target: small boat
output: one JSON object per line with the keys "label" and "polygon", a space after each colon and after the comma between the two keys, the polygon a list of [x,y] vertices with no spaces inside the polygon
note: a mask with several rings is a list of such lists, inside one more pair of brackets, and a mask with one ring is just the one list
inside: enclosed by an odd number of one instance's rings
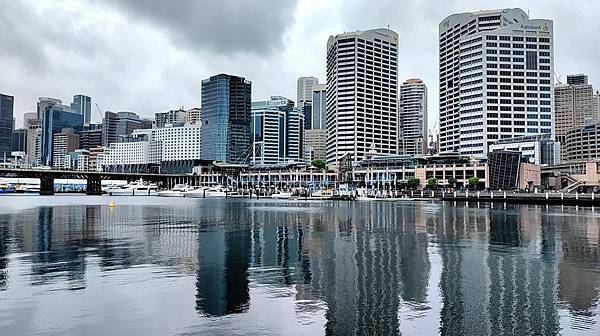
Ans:
{"label": "small boat", "polygon": [[22,192],[27,193],[39,193],[40,191],[40,185],[38,184],[27,184],[22,187]]}
{"label": "small boat", "polygon": [[271,193],[271,198],[278,199],[288,199],[292,198],[293,194],[294,193],[288,192],[283,192],[279,190],[276,190],[272,195]]}
{"label": "small boat", "polygon": [[112,196],[156,196],[158,193],[158,186],[153,183],[147,183],[140,179],[141,180],[130,182],[129,184],[122,186],[118,188],[113,188],[107,189],[107,193]]}
{"label": "small boat", "polygon": [[185,184],[176,184],[172,189],[168,190],[164,190],[157,192],[158,196],[165,197],[185,197],[187,193],[192,191],[196,189]]}
{"label": "small boat", "polygon": [[16,192],[15,188],[11,185],[0,184],[0,194],[5,193],[14,193]]}
{"label": "small boat", "polygon": [[217,186],[213,187],[203,188],[198,188],[194,190],[190,191],[188,191],[185,195],[185,197],[194,198],[198,198],[221,197],[226,197],[228,192],[227,188],[225,188],[221,186]]}

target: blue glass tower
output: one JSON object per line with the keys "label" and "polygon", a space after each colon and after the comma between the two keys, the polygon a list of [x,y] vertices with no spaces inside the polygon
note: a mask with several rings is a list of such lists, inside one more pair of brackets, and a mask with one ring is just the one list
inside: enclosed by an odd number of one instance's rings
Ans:
{"label": "blue glass tower", "polygon": [[75,95],[71,104],[71,109],[78,113],[83,115],[84,119],[84,125],[89,125],[91,122],[91,97],[83,95]]}
{"label": "blue glass tower", "polygon": [[219,74],[202,81],[202,113],[201,117],[202,127],[202,152],[201,156],[203,160],[220,161],[230,163],[246,163],[251,152],[251,82],[242,77],[233,76],[224,74]]}
{"label": "blue glass tower", "polygon": [[83,130],[84,116],[81,114],[73,112],[63,105],[54,105],[45,108],[42,126],[41,153],[41,162],[43,165],[50,166],[52,165],[52,160],[53,138],[54,134],[59,133],[64,128],[73,128],[77,134]]}

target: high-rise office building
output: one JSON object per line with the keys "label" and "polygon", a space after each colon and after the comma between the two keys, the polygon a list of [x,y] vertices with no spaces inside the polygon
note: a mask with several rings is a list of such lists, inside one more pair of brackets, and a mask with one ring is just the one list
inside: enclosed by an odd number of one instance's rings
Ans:
{"label": "high-rise office building", "polygon": [[187,112],[182,109],[177,110],[170,110],[166,112],[161,112],[155,113],[155,124],[156,128],[162,128],[168,125],[179,125],[185,123],[186,121]]}
{"label": "high-rise office building", "polygon": [[71,109],[78,113],[83,115],[84,119],[84,125],[89,125],[91,122],[91,111],[92,107],[91,103],[91,99],[89,96],[81,95],[82,94],[73,96],[73,101],[71,104]]}
{"label": "high-rise office building", "polygon": [[595,113],[595,114],[600,120],[600,91],[596,91],[596,92],[593,96],[593,106]]}
{"label": "high-rise office building", "polygon": [[567,76],[567,84],[572,85],[588,85],[588,76],[584,74],[573,74]]}
{"label": "high-rise office building", "polygon": [[594,105],[594,93],[592,85],[588,84],[588,80],[586,75],[581,74],[579,75],[569,75],[567,78],[567,84],[559,84],[554,87],[555,119],[555,130],[556,138],[561,144],[561,159],[567,160],[566,135],[571,129],[589,124],[598,121],[598,114]]}
{"label": "high-rise office building", "polygon": [[84,127],[84,131],[80,133],[80,143],[79,148],[89,150],[93,148],[102,146],[102,139],[103,133],[102,124],[91,124]]}
{"label": "high-rise office building", "polygon": [[219,74],[202,81],[202,113],[201,117],[202,127],[202,160],[221,161],[231,163],[246,163],[251,153],[251,82],[242,77],[233,76],[225,74]]}
{"label": "high-rise office building", "polygon": [[308,129],[304,130],[304,146],[310,154],[310,156],[304,159],[310,161],[315,160],[326,160],[326,146],[327,134],[326,129],[318,129]]}
{"label": "high-rise office building", "polygon": [[27,112],[29,113],[24,113],[23,118],[23,128],[28,128],[32,125],[41,125],[41,121],[37,118],[37,112]]}
{"label": "high-rise office building", "polygon": [[57,104],[46,107],[43,113],[42,122],[42,128],[40,160],[41,165],[52,166],[53,162],[53,153],[54,135],[60,132],[64,129],[71,128],[77,133],[81,132],[83,129],[83,115],[73,112],[69,106]]}
{"label": "high-rise office building", "polygon": [[198,124],[200,123],[201,113],[201,109],[199,108],[192,108],[186,111],[186,115],[185,122],[189,124]]}
{"label": "high-rise office building", "polygon": [[72,152],[79,148],[79,141],[80,143],[79,135],[75,133],[74,129],[68,128],[64,128],[60,132],[53,135],[52,158],[52,167],[59,169],[66,169],[70,168],[70,159],[68,153]]}
{"label": "high-rise office building", "polygon": [[400,135],[401,139],[399,152],[402,154],[415,155],[419,155],[426,154],[427,150],[427,88],[421,79],[409,79],[402,84],[400,88],[399,104],[400,124]]}
{"label": "high-rise office building", "polygon": [[46,97],[40,97],[37,103],[37,119],[42,120],[44,116],[44,113],[47,108],[51,106],[57,105],[61,105],[62,104],[62,100],[54,98]]}
{"label": "high-rise office building", "polygon": [[[439,82],[440,144],[439,142],[440,152],[458,152],[460,148],[460,101],[459,96],[462,76],[459,72],[459,53],[461,40],[466,37],[472,36],[481,32],[491,31],[513,23],[528,20],[527,14],[520,9],[505,9],[503,10],[484,11],[469,13],[454,14],[444,19],[439,26]],[[475,51],[481,58],[486,56],[481,51]],[[466,82],[467,78],[463,78],[462,82]]]}
{"label": "high-rise office building", "polygon": [[324,84],[313,85],[312,99],[311,120],[311,125],[310,129],[326,129],[326,85]]}
{"label": "high-rise office building", "polygon": [[553,81],[553,24],[551,20],[541,19],[529,19],[526,13],[519,8],[450,15],[440,23],[440,151],[458,151],[462,155],[483,158],[487,156],[489,145],[500,139],[550,133],[554,138]]}
{"label": "high-rise office building", "polygon": [[307,102],[312,103],[312,97],[313,87],[318,84],[318,78],[310,76],[311,77],[302,77],[298,78],[297,83],[297,101],[298,107],[301,107],[303,102]]}
{"label": "high-rise office building", "polygon": [[12,151],[15,152],[21,152],[26,153],[27,151],[27,129],[23,128],[19,129],[17,129],[13,131],[12,136]]}
{"label": "high-rise office building", "polygon": [[103,121],[103,132],[102,136],[103,146],[108,147],[110,144],[118,141],[120,136],[128,135],[132,134],[134,130],[142,128],[142,121],[136,113],[123,111],[115,113],[110,111],[106,111]]}
{"label": "high-rise office building", "polygon": [[280,96],[271,96],[269,100],[254,102],[252,104],[252,138],[253,146],[250,163],[255,164],[279,164],[291,161],[300,162],[302,158],[303,115],[299,109],[294,107],[294,101]]}
{"label": "high-rise office building", "polygon": [[0,161],[4,161],[6,156],[6,161],[11,156],[12,148],[12,138],[14,106],[14,98],[15,97],[3,94],[0,94]]}
{"label": "high-rise office building", "polygon": [[385,154],[398,154],[398,81],[398,34],[391,30],[382,28],[370,30],[346,33],[330,37],[327,44],[327,159],[327,164],[338,164],[339,159],[349,154],[354,162],[364,159],[369,153]]}

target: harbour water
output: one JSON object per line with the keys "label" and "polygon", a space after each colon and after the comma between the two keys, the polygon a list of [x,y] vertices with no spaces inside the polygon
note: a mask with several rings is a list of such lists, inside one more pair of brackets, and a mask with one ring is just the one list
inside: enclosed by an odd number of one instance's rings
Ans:
{"label": "harbour water", "polygon": [[[0,334],[5,335],[456,335],[600,335],[600,209],[555,206],[436,202],[348,202],[227,199],[177,199],[148,197],[4,196],[0,198]],[[107,206],[112,199],[116,207]]]}

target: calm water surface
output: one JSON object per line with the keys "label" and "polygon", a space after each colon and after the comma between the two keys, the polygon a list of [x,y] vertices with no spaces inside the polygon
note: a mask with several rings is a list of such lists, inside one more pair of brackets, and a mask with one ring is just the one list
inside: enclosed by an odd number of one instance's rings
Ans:
{"label": "calm water surface", "polygon": [[[600,291],[600,209],[489,204],[370,202],[356,203],[142,198],[0,196],[0,335],[436,335],[600,335],[599,301]],[[112,198],[118,203],[114,209],[107,206]]]}

